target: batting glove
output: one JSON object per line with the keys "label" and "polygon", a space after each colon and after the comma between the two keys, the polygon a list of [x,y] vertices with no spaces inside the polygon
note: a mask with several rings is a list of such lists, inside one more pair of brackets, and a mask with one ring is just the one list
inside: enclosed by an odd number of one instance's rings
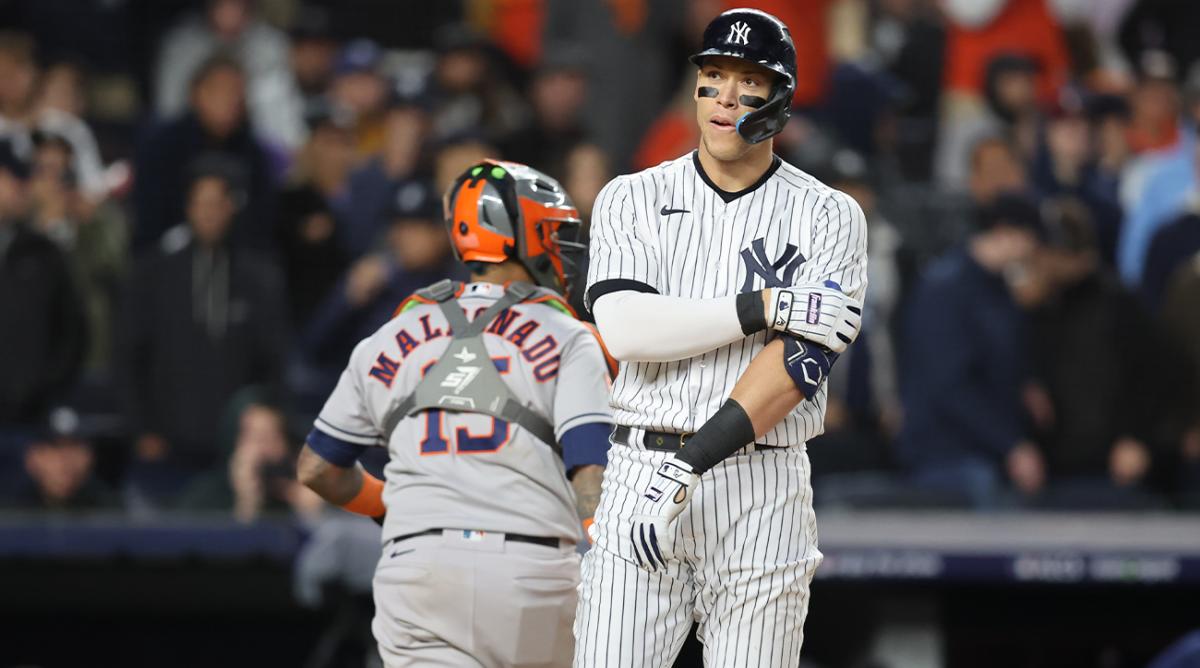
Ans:
{"label": "batting glove", "polygon": [[634,509],[630,537],[635,555],[641,568],[650,571],[655,571],[666,566],[666,561],[674,557],[670,535],[670,526],[687,505],[700,479],[689,464],[673,457],[661,464]]}
{"label": "batting glove", "polygon": [[768,323],[772,329],[788,333],[825,347],[835,353],[842,353],[856,338],[861,328],[862,305],[860,301],[842,293],[839,286],[830,280],[823,285],[801,285],[788,288],[772,288],[770,295],[770,305]]}

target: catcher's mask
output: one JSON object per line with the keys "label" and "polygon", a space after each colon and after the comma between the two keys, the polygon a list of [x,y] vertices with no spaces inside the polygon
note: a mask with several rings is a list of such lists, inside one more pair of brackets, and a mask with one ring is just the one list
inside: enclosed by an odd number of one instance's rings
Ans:
{"label": "catcher's mask", "polygon": [[489,159],[471,166],[455,180],[444,197],[445,216],[456,258],[465,263],[500,263],[510,260],[518,261],[529,273],[536,284],[566,294],[571,286],[567,271],[575,269],[563,254],[582,251],[583,246],[577,241],[582,223],[577,210],[562,186],[554,179],[526,165]]}

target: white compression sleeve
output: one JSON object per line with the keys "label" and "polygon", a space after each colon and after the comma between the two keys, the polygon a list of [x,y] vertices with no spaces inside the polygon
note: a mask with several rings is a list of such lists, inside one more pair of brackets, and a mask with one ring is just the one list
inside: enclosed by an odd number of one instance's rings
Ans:
{"label": "white compression sleeve", "polygon": [[689,299],[625,290],[602,295],[593,306],[596,325],[609,352],[618,360],[666,362],[688,358],[745,338],[737,313],[736,296],[707,299]]}

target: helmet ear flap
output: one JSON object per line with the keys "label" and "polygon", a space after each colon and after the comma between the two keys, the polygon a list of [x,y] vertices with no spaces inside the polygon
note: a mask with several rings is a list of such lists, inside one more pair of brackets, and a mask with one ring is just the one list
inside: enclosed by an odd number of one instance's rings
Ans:
{"label": "helmet ear flap", "polygon": [[756,109],[743,115],[737,122],[737,132],[747,143],[754,144],[759,143],[781,132],[789,119],[793,90],[793,86],[789,80],[783,80],[773,90],[770,98],[762,105]]}

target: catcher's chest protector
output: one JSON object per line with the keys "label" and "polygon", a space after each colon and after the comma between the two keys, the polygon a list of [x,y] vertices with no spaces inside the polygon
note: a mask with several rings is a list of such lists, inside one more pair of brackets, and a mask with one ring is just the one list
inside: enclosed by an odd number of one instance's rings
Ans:
{"label": "catcher's chest protector", "polygon": [[545,443],[561,456],[561,450],[555,438],[553,427],[547,419],[526,407],[501,378],[482,339],[484,330],[499,313],[531,296],[536,289],[531,284],[520,282],[510,284],[502,297],[472,321],[468,321],[461,306],[455,298],[461,284],[446,280],[417,292],[421,297],[435,301],[442,311],[451,329],[452,338],[444,354],[426,372],[411,394],[401,401],[389,414],[385,426],[385,433],[390,434],[403,418],[429,409],[486,414],[518,425]]}

